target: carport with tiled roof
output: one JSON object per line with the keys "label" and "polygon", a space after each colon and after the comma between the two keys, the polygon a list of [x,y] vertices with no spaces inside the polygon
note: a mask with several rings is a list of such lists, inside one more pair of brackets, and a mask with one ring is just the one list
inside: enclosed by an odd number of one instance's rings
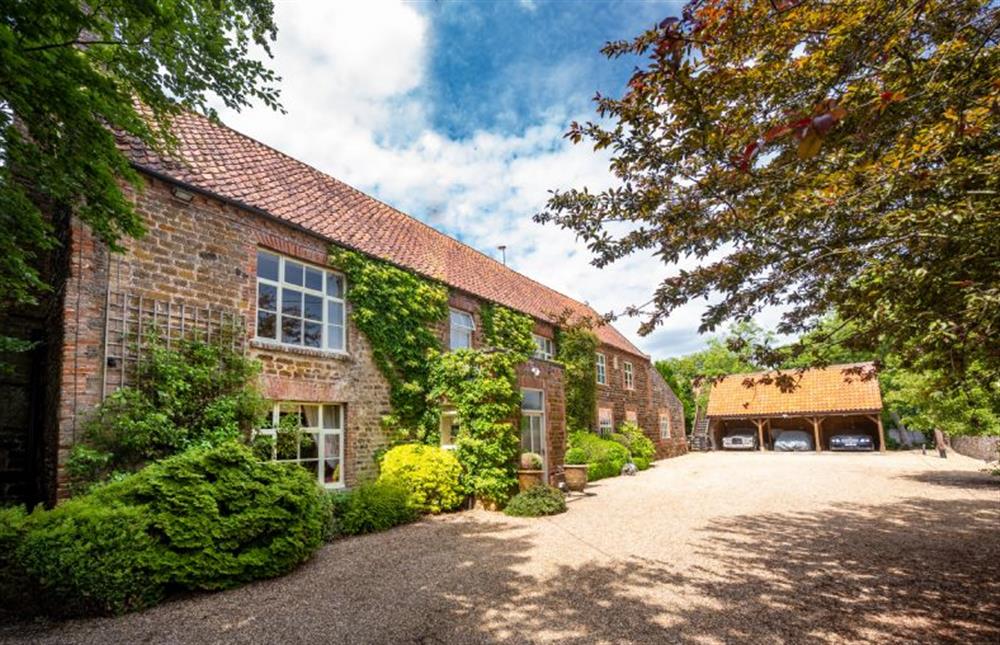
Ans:
{"label": "carport with tiled roof", "polygon": [[726,434],[751,428],[757,432],[759,450],[773,449],[776,437],[786,430],[803,430],[812,435],[815,451],[828,449],[830,436],[841,433],[866,434],[872,437],[883,452],[886,447],[881,415],[882,405],[879,384],[874,365],[870,363],[857,363],[819,368],[728,375],[713,383],[706,411],[712,443],[717,448],[722,447],[722,439]]}

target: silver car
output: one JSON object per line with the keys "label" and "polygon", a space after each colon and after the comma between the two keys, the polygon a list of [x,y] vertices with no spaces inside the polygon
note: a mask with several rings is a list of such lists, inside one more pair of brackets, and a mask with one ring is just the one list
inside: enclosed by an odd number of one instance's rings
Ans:
{"label": "silver car", "polygon": [[783,432],[775,439],[774,446],[774,450],[779,451],[810,451],[814,450],[813,438],[808,432],[797,430],[788,430]]}
{"label": "silver car", "polygon": [[734,430],[728,433],[722,440],[722,445],[723,449],[736,450],[753,450],[757,448],[758,437],[756,431],[746,428]]}

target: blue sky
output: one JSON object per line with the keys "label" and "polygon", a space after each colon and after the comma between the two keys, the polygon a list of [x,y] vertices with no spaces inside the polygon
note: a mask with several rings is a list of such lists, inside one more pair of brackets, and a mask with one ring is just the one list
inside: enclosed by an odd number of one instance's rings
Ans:
{"label": "blue sky", "polygon": [[[271,65],[280,74],[284,115],[259,107],[239,113],[221,111],[224,122],[381,199],[496,258],[499,244],[506,244],[509,266],[589,304],[604,313],[647,301],[659,281],[676,270],[647,255],[630,257],[600,271],[590,264],[591,254],[571,233],[532,222],[531,215],[543,208],[550,189],[586,186],[595,191],[613,184],[606,154],[595,154],[588,145],[570,145],[563,136],[570,121],[593,119],[593,93],[619,95],[638,60],[607,60],[598,51],[606,41],[633,37],[680,9],[682,2],[507,1],[503,2],[321,2],[276,0],[278,36]],[[701,347],[706,339],[696,333],[704,303],[689,303],[648,337],[637,336],[638,319],[620,319],[615,325],[654,358],[683,354]]]}

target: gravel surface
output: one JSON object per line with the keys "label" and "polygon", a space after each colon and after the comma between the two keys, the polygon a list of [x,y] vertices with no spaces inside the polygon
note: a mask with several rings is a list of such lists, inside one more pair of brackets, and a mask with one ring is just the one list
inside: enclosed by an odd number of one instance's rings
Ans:
{"label": "gravel surface", "polygon": [[194,595],[120,618],[0,626],[0,641],[44,643],[455,643],[478,642],[684,643],[755,642],[1000,642],[1000,491],[996,479],[977,472],[982,463],[954,455],[945,460],[918,454],[769,454],[707,453],[663,461],[636,477],[599,481],[569,503],[569,513],[552,518],[527,521],[477,510],[428,519],[381,534],[338,541],[289,576],[222,593]]}

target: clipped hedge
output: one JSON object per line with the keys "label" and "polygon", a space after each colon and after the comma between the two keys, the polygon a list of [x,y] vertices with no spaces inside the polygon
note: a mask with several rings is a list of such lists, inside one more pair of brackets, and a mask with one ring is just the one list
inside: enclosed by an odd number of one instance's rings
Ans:
{"label": "clipped hedge", "polygon": [[624,446],[614,441],[602,438],[595,434],[584,431],[579,431],[570,433],[569,440],[570,449],[580,449],[585,455],[585,461],[588,465],[588,480],[592,482],[601,479],[620,475],[622,467],[629,461],[629,452]]}
{"label": "clipped hedge", "polygon": [[426,513],[438,513],[456,508],[460,505],[464,497],[461,481],[462,468],[457,458],[452,452],[439,447],[420,444],[404,444],[393,448],[386,452],[381,463],[380,481],[394,483],[408,492],[407,503],[415,510]]}
{"label": "clipped hedge", "polygon": [[362,484],[350,490],[331,493],[330,497],[332,520],[332,537],[338,537],[378,532],[413,521],[419,517],[419,512],[409,504],[409,492],[397,482],[377,481]]}
{"label": "clipped hedge", "polygon": [[230,441],[215,447],[192,449],[161,461],[113,483],[102,485],[49,511],[37,510],[25,518],[15,554],[20,566],[38,584],[50,603],[72,611],[119,613],[152,605],[174,589],[220,589],[287,573],[320,546],[329,509],[313,477],[299,466],[258,461],[245,446]]}
{"label": "clipped hedge", "polygon": [[507,515],[521,517],[537,517],[558,514],[567,510],[564,494],[557,488],[546,485],[537,485],[515,495],[509,502],[504,511]]}

